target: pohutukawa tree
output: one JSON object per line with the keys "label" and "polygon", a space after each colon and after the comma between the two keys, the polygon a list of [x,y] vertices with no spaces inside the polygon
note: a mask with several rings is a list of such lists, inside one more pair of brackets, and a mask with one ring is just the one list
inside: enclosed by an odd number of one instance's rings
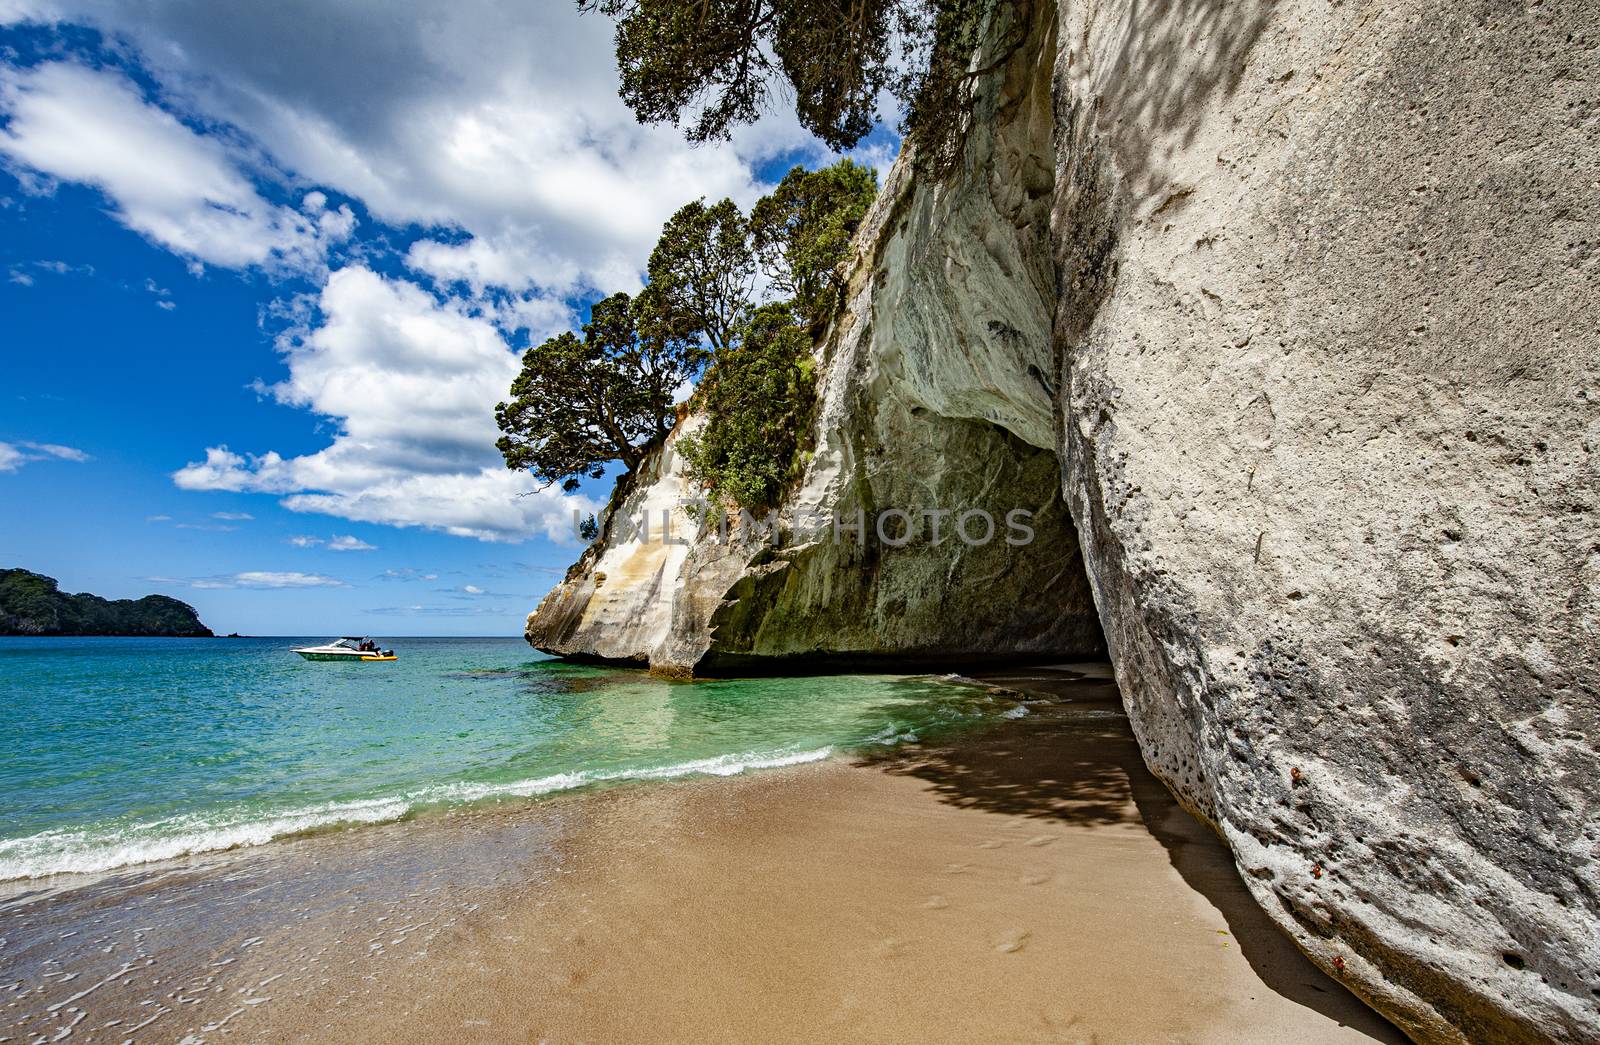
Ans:
{"label": "pohutukawa tree", "polygon": [[993,9],[1007,14],[1011,30],[1000,48],[1000,60],[1021,44],[1033,0],[1012,0],[991,6],[991,0],[577,0],[580,10],[601,12],[616,19],[615,45],[622,97],[641,122],[679,125],[695,143],[728,137],[735,127],[756,121],[780,94],[791,99],[799,122],[831,148],[842,151],[855,145],[874,127],[880,95],[887,91],[900,102],[902,132],[916,143],[918,161],[941,169],[953,161],[970,98],[969,84],[999,64],[989,55],[978,65],[973,60],[985,14]]}
{"label": "pohutukawa tree", "polygon": [[595,304],[581,337],[571,331],[552,337],[525,353],[522,370],[511,386],[512,401],[496,405],[496,421],[504,435],[496,442],[510,470],[526,469],[547,485],[559,482],[568,492],[577,489],[582,477],[600,478],[607,463],[620,460],[631,472],[650,443],[664,436],[673,422],[675,392],[702,370],[707,353],[695,340],[681,336],[626,294],[618,293]]}
{"label": "pohutukawa tree", "polygon": [[[710,417],[702,440],[685,444],[693,473],[720,495],[747,506],[771,501],[792,468],[813,397],[808,355],[815,331],[834,313],[841,283],[837,270],[877,188],[872,170],[845,160],[821,171],[791,170],[772,195],[758,202],[748,220],[731,200],[690,202],[668,219],[648,262],[649,283],[636,298],[618,293],[596,304],[582,334],[564,333],[526,352],[508,402],[497,406],[501,450],[510,469],[530,471],[542,481],[575,490],[583,478],[600,478],[609,462],[620,461],[630,473],[673,423],[677,392],[712,360],[708,391],[700,399]],[[787,300],[756,302],[757,271],[765,271],[770,289]]]}
{"label": "pohutukawa tree", "polygon": [[707,207],[703,199],[684,205],[667,222],[647,264],[649,284],[645,294],[660,318],[685,334],[701,333],[714,350],[726,347],[751,304],[757,264],[750,243],[750,224],[730,198]]}
{"label": "pohutukawa tree", "polygon": [[775,288],[789,295],[799,319],[811,326],[824,324],[837,306],[842,283],[837,270],[847,254],[850,241],[878,191],[874,170],[846,159],[826,168],[812,171],[799,166],[792,167],[773,193],[757,202],[751,215],[752,248]]}
{"label": "pohutukawa tree", "polygon": [[777,302],[754,309],[739,347],[719,354],[700,391],[709,420],[699,436],[681,436],[678,446],[688,465],[688,474],[706,485],[717,498],[751,509],[772,506],[796,470],[797,458],[815,411],[814,366],[810,353],[812,340],[805,325],[798,323],[789,302]]}

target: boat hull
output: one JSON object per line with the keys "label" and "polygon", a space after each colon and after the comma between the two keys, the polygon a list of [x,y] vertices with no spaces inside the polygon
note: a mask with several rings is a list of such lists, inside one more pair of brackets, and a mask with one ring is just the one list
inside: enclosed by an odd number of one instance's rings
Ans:
{"label": "boat hull", "polygon": [[398,660],[396,656],[388,655],[352,653],[348,654],[304,651],[295,650],[301,657],[309,661],[383,662],[390,662]]}

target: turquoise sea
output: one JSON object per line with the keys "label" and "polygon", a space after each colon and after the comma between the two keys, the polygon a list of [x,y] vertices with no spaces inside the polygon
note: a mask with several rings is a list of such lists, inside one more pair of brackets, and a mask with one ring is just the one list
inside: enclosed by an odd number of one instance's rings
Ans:
{"label": "turquoise sea", "polygon": [[534,653],[519,639],[414,638],[386,640],[400,654],[397,663],[313,663],[293,655],[291,647],[325,642],[326,636],[232,639],[0,638],[0,881],[68,872],[100,871],[188,854],[256,844],[313,830],[392,820],[462,804],[528,799],[577,788],[691,775],[728,775],[935,735],[1016,709],[976,688],[929,677],[833,676],[668,683],[637,671],[571,664]]}

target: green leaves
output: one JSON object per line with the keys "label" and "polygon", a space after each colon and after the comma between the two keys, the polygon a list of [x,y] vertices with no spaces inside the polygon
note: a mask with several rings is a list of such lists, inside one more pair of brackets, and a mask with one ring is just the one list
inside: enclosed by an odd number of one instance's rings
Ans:
{"label": "green leaves", "polygon": [[[754,122],[766,111],[774,94],[791,98],[798,121],[836,152],[854,147],[875,125],[880,95],[887,91],[899,100],[904,134],[937,165],[946,165],[959,145],[971,81],[986,69],[971,69],[985,13],[1008,8],[985,0],[577,0],[581,10],[596,10],[617,19],[615,42],[621,96],[641,122],[682,126],[693,143],[728,138],[735,127]],[[1014,25],[1027,24],[1033,0],[1009,4]]]}
{"label": "green leaves", "polygon": [[615,39],[621,96],[641,122],[685,126],[686,137],[695,142],[727,138],[734,127],[754,122],[766,108],[774,86],[792,89],[800,122],[836,151],[855,145],[872,127],[879,93],[891,81],[890,42],[895,0],[579,0],[580,10],[598,10],[618,19]]}
{"label": "green leaves", "polygon": [[754,310],[738,347],[721,352],[700,390],[709,419],[700,437],[681,437],[676,446],[688,465],[688,475],[710,487],[715,496],[737,506],[755,509],[773,506],[792,476],[802,440],[810,430],[815,404],[815,385],[810,356],[812,338],[787,302],[779,302]]}
{"label": "green leaves", "polygon": [[849,243],[877,192],[876,174],[872,169],[845,159],[829,167],[811,172],[798,165],[791,169],[773,193],[760,200],[751,211],[752,247],[775,287],[791,295],[798,316],[809,325],[822,326],[836,309],[843,282],[835,270],[847,258]]}
{"label": "green leaves", "polygon": [[764,109],[774,68],[766,55],[773,24],[773,6],[764,0],[638,0],[631,2],[580,0],[580,8],[596,8],[619,19],[615,38],[621,97],[643,123],[668,123],[677,127],[691,109],[699,110],[688,122],[685,134],[694,143],[727,137],[732,127],[753,122]]}
{"label": "green leaves", "polygon": [[662,327],[659,317],[638,307],[628,295],[618,293],[595,304],[581,338],[570,331],[551,338],[525,353],[522,370],[511,386],[511,400],[496,406],[496,421],[504,435],[496,442],[510,470],[528,469],[545,484],[560,482],[567,491],[576,489],[581,477],[600,478],[607,461],[620,460],[629,471],[636,467],[648,442],[665,436],[674,416],[674,392],[701,370],[707,353],[696,343]]}
{"label": "green leaves", "polygon": [[[849,242],[877,191],[873,170],[845,160],[820,171],[792,168],[772,195],[758,202],[750,220],[728,198],[709,205],[702,199],[683,206],[668,220],[648,263],[649,285],[636,297],[618,293],[596,303],[581,334],[565,332],[527,351],[509,401],[496,406],[500,449],[510,470],[529,469],[540,481],[574,491],[583,478],[600,478],[608,461],[619,460],[631,472],[673,423],[676,392],[715,358],[702,392],[710,420],[702,436],[684,449],[697,475],[719,495],[747,508],[772,503],[789,477],[802,434],[809,428],[814,394],[810,373],[812,339],[837,307]],[[753,307],[759,265],[773,288],[792,300]]]}
{"label": "green leaves", "polygon": [[683,206],[668,220],[648,263],[650,304],[656,315],[677,333],[702,332],[715,350],[727,346],[733,330],[751,304],[755,273],[755,259],[749,243],[749,222],[729,198],[708,207],[703,198]]}

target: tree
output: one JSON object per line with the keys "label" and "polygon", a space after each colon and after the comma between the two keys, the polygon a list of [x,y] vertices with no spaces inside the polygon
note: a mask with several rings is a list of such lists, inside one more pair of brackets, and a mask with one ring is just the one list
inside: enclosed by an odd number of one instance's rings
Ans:
{"label": "tree", "polygon": [[1001,46],[1001,60],[971,66],[991,0],[577,0],[581,10],[595,10],[616,19],[616,55],[623,98],[641,122],[680,125],[694,143],[727,138],[735,127],[756,121],[766,110],[774,92],[791,96],[798,119],[830,148],[841,151],[856,145],[873,127],[880,95],[886,90],[900,101],[902,132],[917,144],[919,163],[925,156],[942,167],[951,162],[970,103],[970,83],[997,67],[1020,43],[1031,15],[1031,0],[1010,4],[1011,39]]}
{"label": "tree", "polygon": [[680,336],[703,335],[714,350],[725,347],[752,301],[756,261],[749,241],[749,222],[729,198],[707,207],[703,198],[681,207],[666,223],[646,266],[650,282],[644,296],[654,322]]}
{"label": "tree", "polygon": [[835,150],[849,149],[869,132],[876,121],[879,96],[893,80],[890,58],[891,17],[896,6],[891,0],[793,0],[773,4],[776,9],[771,45],[792,90],[796,114],[802,124]]}
{"label": "tree", "polygon": [[[712,417],[704,435],[704,478],[739,504],[774,495],[790,468],[813,399],[809,376],[811,334],[836,308],[840,283],[835,271],[877,188],[872,170],[845,160],[820,172],[793,168],[772,195],[758,202],[751,221],[727,198],[709,206],[703,198],[683,206],[666,222],[648,263],[649,284],[636,298],[620,293],[596,303],[581,335],[567,331],[527,351],[509,400],[496,406],[500,450],[510,470],[529,469],[540,481],[573,491],[584,477],[599,478],[611,460],[634,472],[649,447],[666,436],[674,417],[676,392],[714,357],[706,395]],[[791,300],[753,309],[758,256],[777,291],[791,295]]]}
{"label": "tree", "polygon": [[877,192],[876,174],[872,169],[845,159],[829,167],[810,172],[799,165],[790,170],[773,193],[761,199],[752,210],[751,222],[753,250],[776,288],[791,295],[798,316],[813,328],[826,322],[836,308],[842,284],[836,269],[847,258],[849,243]]}
{"label": "tree", "polygon": [[496,442],[510,470],[528,469],[545,484],[560,483],[568,492],[577,488],[581,477],[600,478],[606,463],[619,459],[630,472],[637,467],[649,443],[665,436],[675,415],[675,392],[702,369],[706,353],[697,343],[674,334],[649,313],[643,317],[628,294],[617,293],[595,304],[581,338],[571,331],[552,337],[524,354],[522,369],[510,388],[512,399],[496,406],[496,421],[504,435]]}
{"label": "tree", "polygon": [[688,474],[734,504],[753,509],[774,505],[791,475],[803,435],[810,430],[815,401],[814,378],[810,353],[812,339],[787,302],[764,305],[753,312],[739,346],[722,352],[702,385],[703,406],[709,417],[699,437],[681,437],[677,445],[688,466]]}
{"label": "tree", "polygon": [[642,122],[688,123],[685,134],[696,143],[727,137],[733,127],[755,121],[765,109],[775,80],[783,80],[792,91],[801,123],[836,150],[851,147],[871,128],[879,93],[890,81],[889,45],[895,0],[578,0],[580,10],[597,10],[618,19],[615,41],[622,97]]}

